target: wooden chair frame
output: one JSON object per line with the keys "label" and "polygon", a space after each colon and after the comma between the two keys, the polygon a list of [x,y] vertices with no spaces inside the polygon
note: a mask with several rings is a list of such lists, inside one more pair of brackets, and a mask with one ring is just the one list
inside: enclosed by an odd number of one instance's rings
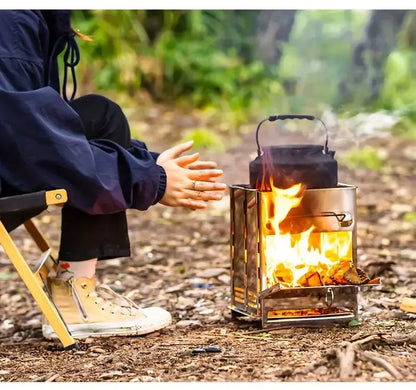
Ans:
{"label": "wooden chair frame", "polygon": [[0,198],[0,243],[21,278],[38,305],[40,309],[52,327],[59,338],[65,349],[79,348],[77,344],[70,333],[67,326],[53,301],[47,285],[47,277],[50,271],[56,267],[56,262],[51,254],[51,248],[42,234],[37,228],[31,219],[26,220],[23,224],[26,229],[36,244],[43,253],[35,269],[30,267],[18,249],[5,226],[1,220],[1,214],[19,212],[26,210],[41,209],[45,209],[50,205],[61,205],[67,202],[67,194],[65,189],[58,189],[57,190],[36,192],[34,193]]}

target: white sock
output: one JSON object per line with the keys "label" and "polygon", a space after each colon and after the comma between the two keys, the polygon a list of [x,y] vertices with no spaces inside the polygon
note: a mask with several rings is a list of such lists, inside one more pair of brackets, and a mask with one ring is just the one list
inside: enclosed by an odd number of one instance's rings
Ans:
{"label": "white sock", "polygon": [[68,280],[72,277],[78,278],[81,277],[91,278],[95,275],[97,260],[97,258],[87,260],[79,261],[64,261],[60,260],[58,264],[57,271],[57,277],[64,280]]}

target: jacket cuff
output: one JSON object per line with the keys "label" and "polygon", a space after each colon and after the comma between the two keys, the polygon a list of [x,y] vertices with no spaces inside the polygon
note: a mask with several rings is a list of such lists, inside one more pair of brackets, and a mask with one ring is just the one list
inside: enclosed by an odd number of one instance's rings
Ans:
{"label": "jacket cuff", "polygon": [[161,200],[165,193],[167,184],[167,176],[165,171],[163,167],[158,165],[160,172],[159,181],[159,185],[157,197],[154,203],[152,204],[155,204],[159,202]]}

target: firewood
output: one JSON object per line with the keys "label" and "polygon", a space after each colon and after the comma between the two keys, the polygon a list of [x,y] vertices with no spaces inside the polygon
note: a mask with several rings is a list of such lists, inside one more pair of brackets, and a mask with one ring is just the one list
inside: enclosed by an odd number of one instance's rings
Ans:
{"label": "firewood", "polygon": [[336,284],[334,280],[332,280],[329,276],[324,274],[325,275],[321,275],[322,286],[323,285],[325,286],[330,285],[334,285]]}
{"label": "firewood", "polygon": [[361,281],[361,284],[367,284],[370,280],[369,276],[366,273],[363,269],[357,267],[356,269]]}
{"label": "firewood", "polygon": [[349,268],[343,275],[346,280],[355,285],[364,284],[369,283],[370,279],[366,273],[365,272],[365,271],[352,265]]}
{"label": "firewood", "polygon": [[321,286],[323,285],[320,274],[318,272],[314,271],[309,271],[300,278],[295,282],[300,286],[305,287],[314,287]]}
{"label": "firewood", "polygon": [[275,284],[278,283],[285,283],[290,284],[292,283],[294,278],[293,275],[293,271],[285,266],[284,264],[280,263],[279,263],[273,272],[273,277]]}
{"label": "firewood", "polygon": [[306,277],[309,288],[310,287],[322,286],[322,283],[320,275],[318,272],[312,272],[311,274]]}
{"label": "firewood", "polygon": [[337,284],[343,285],[350,284],[350,282],[349,281],[345,279],[344,275],[346,272],[350,267],[350,263],[348,262],[342,262],[342,263],[334,265],[329,271],[329,275],[332,280]]}
{"label": "firewood", "polygon": [[348,269],[343,275],[343,276],[346,280],[352,284],[356,285],[361,284],[361,280],[355,267],[353,266],[352,266],[348,268]]}

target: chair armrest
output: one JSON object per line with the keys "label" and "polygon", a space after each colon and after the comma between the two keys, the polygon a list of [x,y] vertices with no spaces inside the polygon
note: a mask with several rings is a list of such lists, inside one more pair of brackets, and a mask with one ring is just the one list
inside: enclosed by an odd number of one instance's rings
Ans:
{"label": "chair armrest", "polygon": [[57,190],[45,191],[40,191],[27,194],[18,195],[0,198],[0,214],[39,208],[46,208],[48,205],[65,203],[67,200],[67,195],[66,190],[62,189]]}

